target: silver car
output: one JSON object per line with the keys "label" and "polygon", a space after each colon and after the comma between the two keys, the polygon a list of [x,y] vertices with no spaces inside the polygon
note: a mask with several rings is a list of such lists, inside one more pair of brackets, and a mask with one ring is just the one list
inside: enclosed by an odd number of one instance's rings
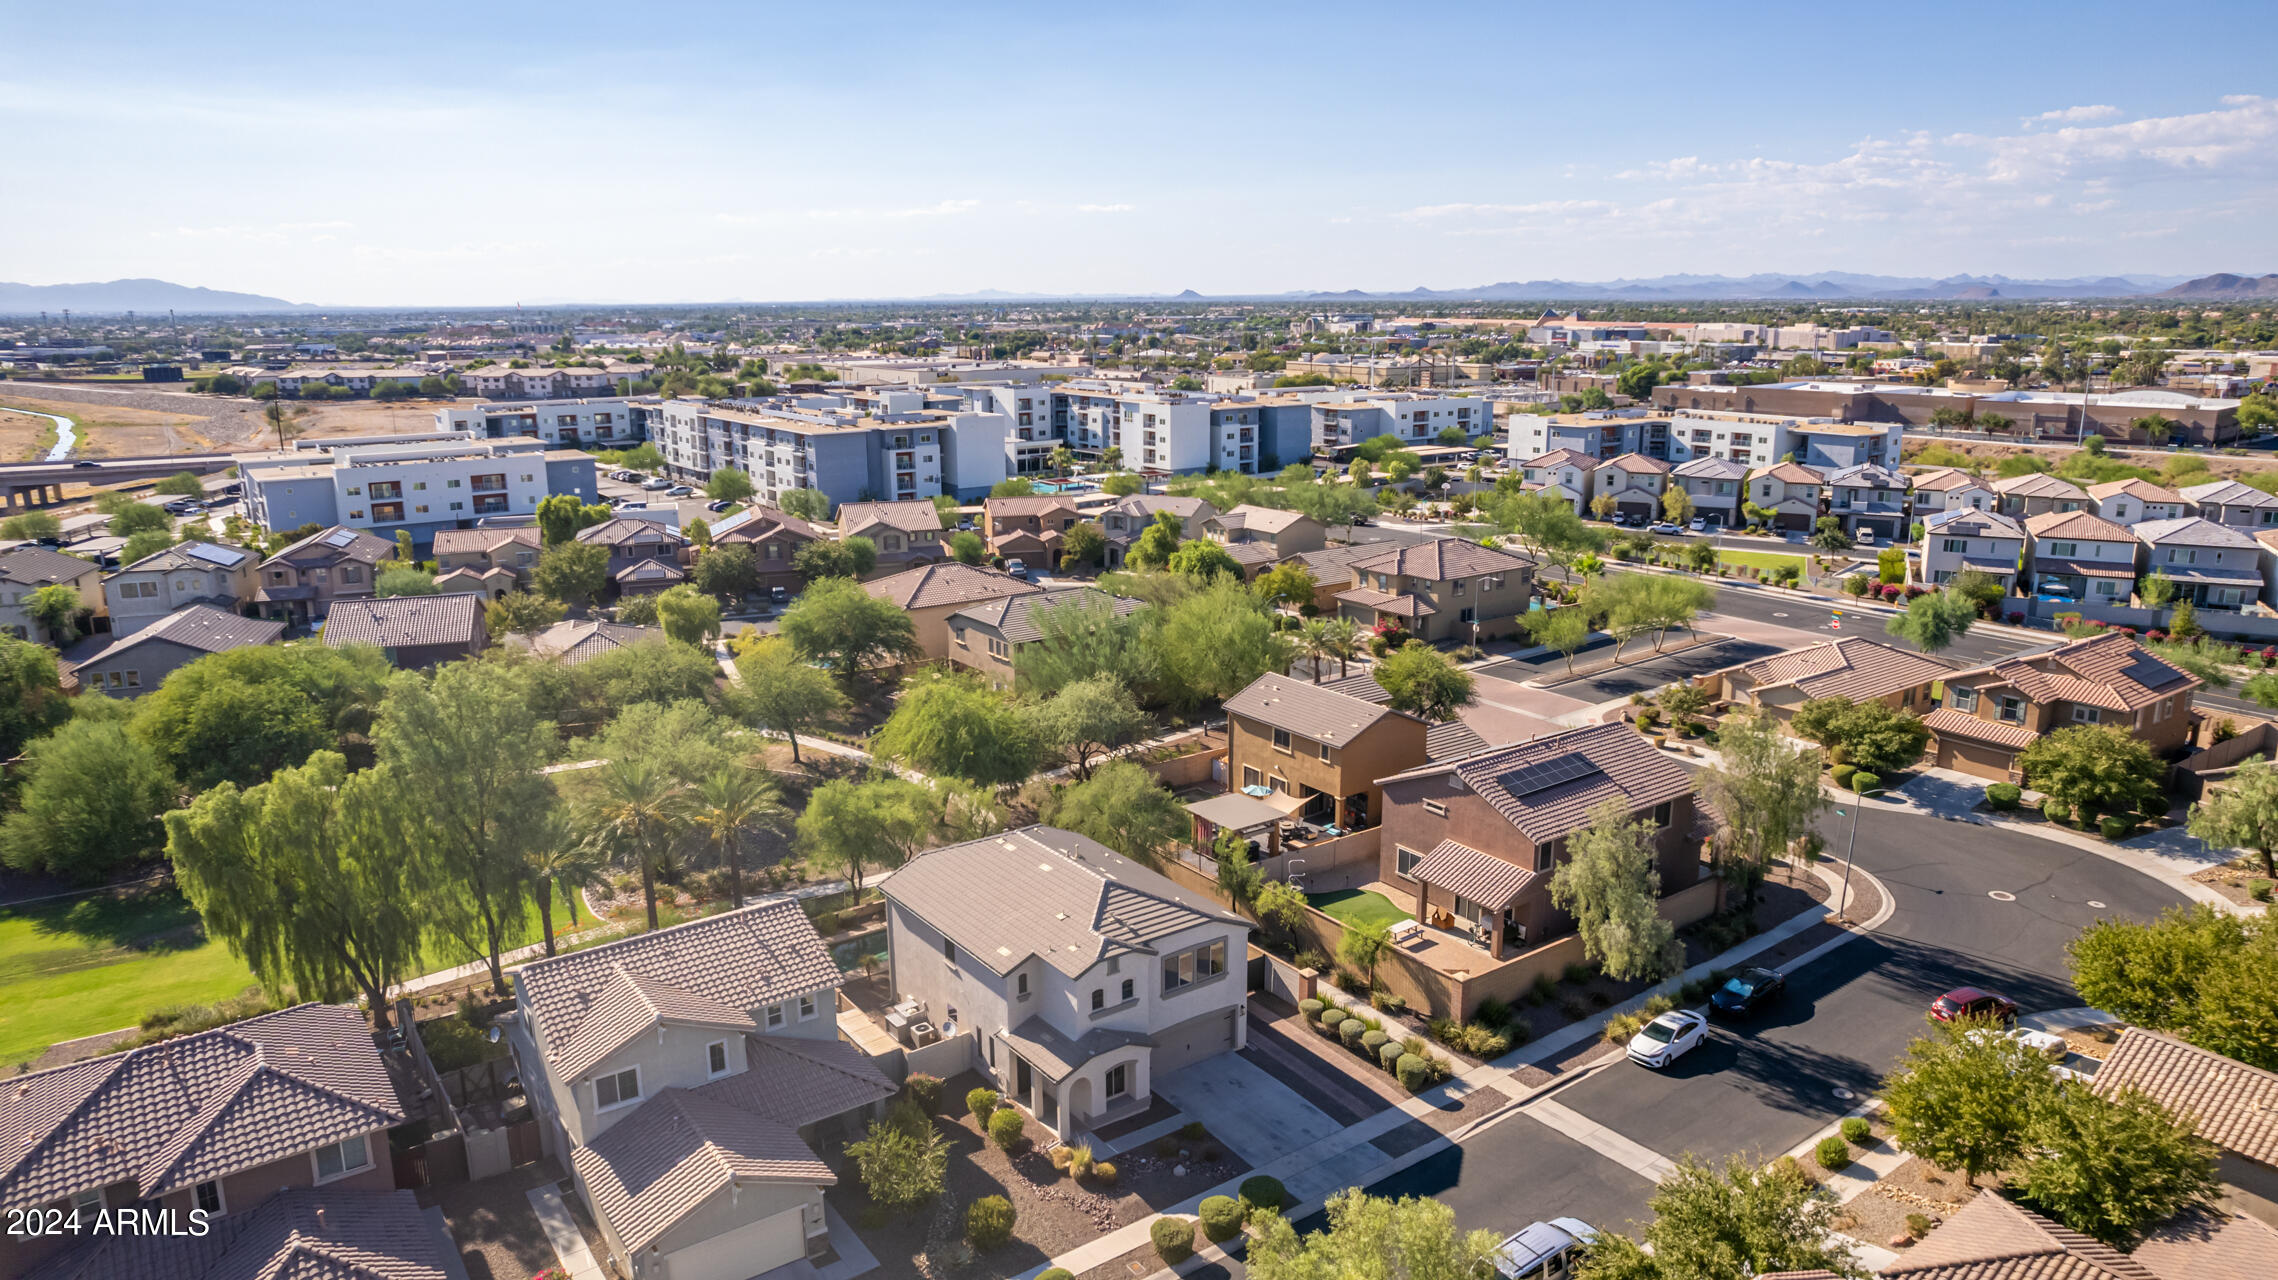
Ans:
{"label": "silver car", "polygon": [[1561,1216],[1546,1222],[1536,1222],[1505,1239],[1494,1254],[1493,1263],[1497,1275],[1505,1280],[1564,1280],[1574,1274],[1583,1254],[1599,1234],[1594,1228],[1579,1219]]}

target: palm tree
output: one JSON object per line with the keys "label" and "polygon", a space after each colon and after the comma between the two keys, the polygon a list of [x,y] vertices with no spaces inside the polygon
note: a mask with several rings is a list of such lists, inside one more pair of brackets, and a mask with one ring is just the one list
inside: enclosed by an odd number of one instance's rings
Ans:
{"label": "palm tree", "polygon": [[1329,620],[1316,617],[1303,620],[1295,636],[1295,647],[1299,656],[1310,661],[1312,665],[1312,682],[1318,684],[1321,680],[1324,662],[1330,656],[1327,635]]}
{"label": "palm tree", "polygon": [[1362,647],[1358,623],[1349,618],[1340,617],[1328,621],[1324,631],[1324,656],[1338,660],[1340,679],[1347,674],[1349,662],[1358,657]]}
{"label": "palm tree", "polygon": [[679,799],[684,787],[665,770],[651,761],[636,758],[611,760],[593,775],[593,792],[585,804],[585,819],[601,846],[617,857],[637,865],[641,874],[649,929],[658,928],[655,888],[656,873],[670,858],[672,845],[681,828]]}
{"label": "palm tree", "polygon": [[1049,455],[1056,477],[1065,477],[1074,462],[1074,455],[1066,445],[1059,445],[1054,448]]}
{"label": "palm tree", "polygon": [[736,908],[744,904],[740,861],[746,835],[761,829],[781,830],[790,817],[772,780],[757,770],[730,764],[711,772],[684,796],[685,817],[721,857],[729,871],[731,900]]}
{"label": "palm tree", "polygon": [[532,878],[532,894],[539,908],[547,956],[556,954],[555,935],[551,919],[554,892],[558,891],[569,914],[569,924],[573,928],[579,923],[576,904],[580,890],[593,881],[605,858],[594,846],[573,837],[565,812],[555,805],[547,811],[548,838],[538,842],[527,861]]}

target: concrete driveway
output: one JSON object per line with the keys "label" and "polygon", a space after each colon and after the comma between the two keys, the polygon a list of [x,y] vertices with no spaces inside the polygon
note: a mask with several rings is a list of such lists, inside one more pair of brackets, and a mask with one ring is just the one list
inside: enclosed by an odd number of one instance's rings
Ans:
{"label": "concrete driveway", "polygon": [[1154,1080],[1153,1092],[1171,1102],[1190,1118],[1201,1121],[1214,1136],[1255,1169],[1340,1131],[1344,1126],[1260,1068],[1234,1053],[1223,1053]]}

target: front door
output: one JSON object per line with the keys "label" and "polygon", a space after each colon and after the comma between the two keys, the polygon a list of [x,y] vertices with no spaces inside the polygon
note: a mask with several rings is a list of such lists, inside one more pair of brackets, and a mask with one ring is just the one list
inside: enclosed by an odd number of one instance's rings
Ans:
{"label": "front door", "polygon": [[1039,1100],[1035,1109],[1039,1121],[1048,1128],[1056,1131],[1060,1128],[1056,1093],[1051,1085],[1045,1084],[1039,1089]]}
{"label": "front door", "polygon": [[1025,1060],[1015,1056],[1015,1067],[1014,1098],[1025,1105],[1030,1105],[1033,1080],[1031,1067]]}

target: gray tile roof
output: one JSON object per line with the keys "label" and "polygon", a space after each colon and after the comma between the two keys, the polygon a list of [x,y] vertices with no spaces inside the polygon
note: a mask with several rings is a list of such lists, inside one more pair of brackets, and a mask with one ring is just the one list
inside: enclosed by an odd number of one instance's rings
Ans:
{"label": "gray tile roof", "polygon": [[422,1211],[412,1190],[370,1191],[299,1187],[278,1191],[253,1208],[214,1220],[204,1236],[101,1236],[46,1262],[27,1275],[27,1280],[443,1280],[460,1274],[446,1250],[456,1248]]}
{"label": "gray tile roof", "polygon": [[286,547],[263,562],[263,567],[283,561],[298,565],[327,565],[344,559],[373,564],[395,557],[396,547],[395,541],[380,538],[365,530],[336,525]]}
{"label": "gray tile roof", "polygon": [[752,1034],[746,1037],[747,1070],[701,1086],[696,1092],[740,1107],[765,1118],[797,1129],[898,1093],[898,1086],[884,1076],[866,1053],[846,1041]]}
{"label": "gray tile roof", "polygon": [[1267,673],[1224,702],[1224,710],[1332,747],[1346,747],[1382,719],[1403,715],[1377,700],[1363,698],[1279,673]]}
{"label": "gray tile roof", "polygon": [[1966,506],[1933,513],[1924,519],[1925,530],[1941,532],[1954,536],[2022,539],[2027,535],[2024,526],[2010,516],[1996,511],[1980,511]]}
{"label": "gray tile roof", "polygon": [[1136,1045],[1152,1045],[1152,1037],[1139,1032],[1107,1027],[1093,1028],[1080,1037],[1071,1039],[1039,1016],[1031,1016],[1015,1028],[997,1031],[997,1037],[1005,1042],[1025,1061],[1036,1067],[1051,1081],[1063,1080],[1089,1062],[1107,1052]]}
{"label": "gray tile roof", "polygon": [[0,580],[30,586],[40,586],[71,582],[98,568],[91,562],[44,547],[27,545],[0,553]]}
{"label": "gray tile roof", "polygon": [[2278,506],[2278,496],[2235,480],[2219,480],[2189,486],[2180,490],[2181,497],[2195,504],[2217,503],[2227,505],[2241,505],[2257,507]]}
{"label": "gray tile roof", "polygon": [[963,957],[1001,975],[1037,955],[1065,974],[1077,977],[1110,953],[1151,953],[1153,941],[1207,922],[1247,926],[1205,895],[1190,890],[1082,835],[1046,826],[1032,826],[923,853],[895,873],[881,888],[890,902],[922,919],[956,943]]}
{"label": "gray tile roof", "polygon": [[1995,481],[1991,486],[1994,491],[2006,496],[2038,498],[2087,500],[2086,491],[2066,480],[2044,473],[2028,473]]}
{"label": "gray tile roof", "polygon": [[99,1186],[133,1180],[146,1198],[399,1123],[407,1119],[361,1015],[350,1007],[308,1004],[209,1031],[0,1082],[0,1209],[44,1203]]}
{"label": "gray tile roof", "polygon": [[1021,644],[1042,638],[1034,616],[1040,610],[1068,607],[1109,611],[1116,617],[1126,616],[1146,606],[1144,601],[1129,597],[1113,596],[1093,586],[1044,589],[1032,594],[1002,597],[958,611],[954,616],[994,630],[1008,643]]}
{"label": "gray tile roof", "polygon": [[655,987],[668,987],[714,1005],[750,1013],[802,993],[836,989],[844,979],[798,905],[788,897],[774,897],[726,913],[563,956],[531,962],[519,971],[519,982],[532,1011],[542,1049],[553,1062],[574,1043],[589,1018],[617,1013],[600,1005],[621,972],[645,979]]}
{"label": "gray tile roof", "polygon": [[686,580],[687,574],[678,565],[666,560],[644,557],[611,574],[613,580],[621,586],[648,586],[660,583],[676,583]]}
{"label": "gray tile roof", "polygon": [[1243,504],[1212,517],[1208,523],[1225,530],[1245,530],[1270,534],[1277,534],[1310,518],[1298,511],[1247,504]]}
{"label": "gray tile roof", "polygon": [[699,1092],[673,1088],[661,1091],[587,1145],[572,1149],[572,1164],[600,1216],[611,1224],[626,1249],[639,1253],[676,1223],[732,1184],[744,1181],[828,1186],[837,1179],[792,1128]]}
{"label": "gray tile roof", "polygon": [[1374,558],[1382,554],[1382,544],[1356,544],[1331,546],[1318,550],[1297,553],[1289,558],[1290,562],[1301,564],[1312,572],[1318,582],[1342,581],[1348,580],[1355,562]]}
{"label": "gray tile roof", "polygon": [[250,645],[278,642],[287,626],[281,621],[247,618],[227,609],[201,603],[179,609],[150,626],[113,641],[77,659],[75,666],[96,660],[113,661],[139,644],[162,640],[212,654]]}
{"label": "gray tile roof", "polygon": [[552,1066],[564,1079],[576,1079],[637,1036],[662,1024],[748,1032],[758,1030],[758,1023],[750,1012],[618,967],[587,1010],[576,1031],[556,1048]]}
{"label": "gray tile roof", "polygon": [[427,596],[374,597],[335,601],[322,628],[322,638],[328,646],[367,644],[389,649],[449,644],[474,644],[483,637],[483,598],[468,593]]}
{"label": "gray tile roof", "polygon": [[1352,567],[1360,572],[1407,575],[1435,581],[1480,575],[1518,572],[1531,569],[1534,563],[1525,556],[1487,547],[1462,539],[1436,538],[1425,542],[1395,547],[1378,556],[1354,561]]}
{"label": "gray tile roof", "polygon": [[1746,478],[1749,469],[1746,465],[1723,458],[1707,456],[1693,459],[1674,468],[1674,475],[1690,479],[1739,480]]}
{"label": "gray tile roof", "polygon": [[2133,535],[2144,544],[2220,547],[2224,548],[2253,549],[2257,544],[2252,536],[2239,530],[2194,516],[2142,522],[2133,527]]}
{"label": "gray tile roof", "polygon": [[1578,728],[1520,744],[1492,748],[1477,755],[1409,770],[1380,781],[1384,783],[1450,775],[1483,798],[1514,827],[1538,845],[1587,826],[1591,809],[1614,798],[1635,812],[1691,793],[1691,776],[1627,725],[1607,724]]}

